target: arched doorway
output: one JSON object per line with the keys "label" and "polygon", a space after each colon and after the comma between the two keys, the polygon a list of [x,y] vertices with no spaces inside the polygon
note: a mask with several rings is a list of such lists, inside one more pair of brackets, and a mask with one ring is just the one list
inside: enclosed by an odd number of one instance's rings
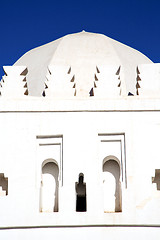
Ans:
{"label": "arched doorway", "polygon": [[77,181],[75,185],[76,191],[76,211],[79,212],[86,212],[87,209],[86,204],[86,183],[84,183],[84,175],[85,174],[81,173],[79,175],[78,183]]}
{"label": "arched doorway", "polygon": [[58,182],[59,170],[57,163],[53,160],[47,160],[43,162],[42,167],[42,173],[41,192],[41,211],[44,212],[58,212],[58,190],[59,186]]}
{"label": "arched doorway", "polygon": [[122,209],[121,204],[121,191],[120,172],[120,167],[119,160],[115,157],[108,157],[104,159],[103,164],[103,185],[104,203],[104,212],[121,212]]}

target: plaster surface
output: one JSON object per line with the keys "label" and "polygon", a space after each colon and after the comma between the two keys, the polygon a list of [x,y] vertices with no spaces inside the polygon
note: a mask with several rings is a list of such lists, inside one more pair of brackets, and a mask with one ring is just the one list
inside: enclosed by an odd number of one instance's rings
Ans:
{"label": "plaster surface", "polygon": [[31,238],[46,239],[80,239],[97,238],[101,240],[108,238],[113,239],[137,239],[141,238],[158,240],[160,236],[160,181],[159,177],[160,167],[159,161],[160,151],[159,145],[160,139],[160,101],[159,94],[160,66],[151,62],[146,56],[131,48],[100,34],[82,32],[76,34],[68,35],[48,44],[30,51],[20,58],[14,65],[4,67],[5,74],[0,83],[0,122],[1,126],[0,143],[1,148],[0,171],[0,239],[27,239]]}

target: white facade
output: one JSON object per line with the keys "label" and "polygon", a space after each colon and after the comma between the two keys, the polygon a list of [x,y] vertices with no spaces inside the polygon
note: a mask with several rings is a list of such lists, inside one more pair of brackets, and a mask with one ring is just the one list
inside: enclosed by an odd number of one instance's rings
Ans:
{"label": "white facade", "polygon": [[0,168],[0,239],[28,239],[32,237],[43,239],[83,239],[107,239],[133,239],[141,237],[147,239],[153,238],[158,240],[160,236],[160,146],[160,100],[159,96],[160,86],[160,64],[154,64],[146,57],[135,50],[102,35],[83,32],[76,34],[69,35],[27,53],[12,66],[3,67],[6,74],[1,80],[0,113],[1,130],[0,139],[1,152]]}

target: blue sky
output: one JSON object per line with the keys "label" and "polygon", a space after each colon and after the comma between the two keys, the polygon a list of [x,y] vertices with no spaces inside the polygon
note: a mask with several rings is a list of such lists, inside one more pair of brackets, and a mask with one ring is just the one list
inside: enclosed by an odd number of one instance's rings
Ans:
{"label": "blue sky", "polygon": [[13,65],[18,58],[31,49],[49,42],[70,33],[79,32],[83,30],[90,32],[101,33],[132,47],[147,55],[153,62],[160,62],[160,0],[96,0],[78,0],[70,0],[66,1],[62,0],[56,1],[58,0],[27,0],[0,0],[0,78],[3,73],[2,66],[7,65]]}

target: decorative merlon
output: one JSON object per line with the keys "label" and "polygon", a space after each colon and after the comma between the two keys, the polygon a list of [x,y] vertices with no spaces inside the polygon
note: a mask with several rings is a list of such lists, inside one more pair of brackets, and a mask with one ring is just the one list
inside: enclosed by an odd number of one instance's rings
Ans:
{"label": "decorative merlon", "polygon": [[44,84],[45,85],[45,89],[43,93],[43,96],[58,98],[64,97],[67,98],[71,98],[75,96],[76,94],[76,88],[75,77],[72,73],[71,67],[69,66],[51,65],[49,66],[48,67],[48,72],[46,76],[46,80]]}
{"label": "decorative merlon", "polygon": [[26,67],[24,66],[5,66],[3,67],[5,74],[2,78],[1,82],[0,83],[0,94],[2,97],[13,98],[13,97],[20,98],[25,96],[23,95],[28,95],[28,90],[27,86],[26,77],[28,71]]}
{"label": "decorative merlon", "polygon": [[144,64],[138,65],[137,70],[137,84],[136,82],[137,95],[141,96],[145,96],[147,97],[152,96],[156,97],[155,96],[159,97],[160,95],[160,63],[153,63],[149,64]]}
{"label": "decorative merlon", "polygon": [[116,65],[104,65],[102,66],[97,66],[96,68],[95,79],[94,83],[93,94],[95,97],[102,98],[113,97],[117,97],[121,95],[121,84],[120,73],[121,67]]}

